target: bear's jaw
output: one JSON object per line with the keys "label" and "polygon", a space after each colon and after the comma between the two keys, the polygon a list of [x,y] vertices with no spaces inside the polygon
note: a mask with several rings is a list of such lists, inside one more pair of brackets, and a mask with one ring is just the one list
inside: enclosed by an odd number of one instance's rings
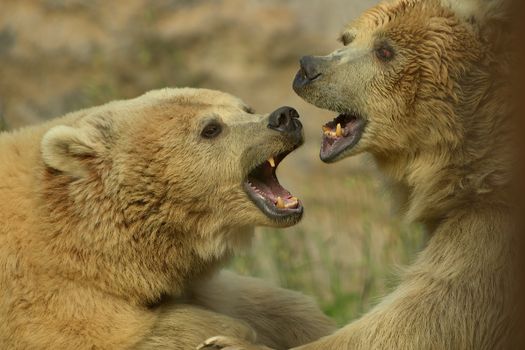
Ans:
{"label": "bear's jaw", "polygon": [[244,184],[245,191],[248,196],[265,215],[273,220],[281,220],[296,216],[301,217],[303,210],[302,204],[299,199],[293,195],[279,183],[276,174],[276,170],[281,161],[292,151],[270,157],[267,161],[266,161],[254,168],[248,175]]}
{"label": "bear's jaw", "polygon": [[320,156],[322,161],[329,163],[333,162],[339,159],[341,155],[355,147],[360,141],[364,131],[366,124],[365,120],[358,113],[340,113],[334,120],[329,122],[322,127],[323,133],[322,145],[321,147]]}

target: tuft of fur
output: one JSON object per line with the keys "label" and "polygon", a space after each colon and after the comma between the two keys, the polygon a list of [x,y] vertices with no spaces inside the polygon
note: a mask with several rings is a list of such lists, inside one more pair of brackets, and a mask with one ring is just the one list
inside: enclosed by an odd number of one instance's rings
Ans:
{"label": "tuft of fur", "polygon": [[502,19],[508,17],[508,11],[510,3],[506,0],[442,0],[443,6],[450,8],[457,16],[469,22],[477,25],[481,28],[484,27],[495,18],[500,18]]}

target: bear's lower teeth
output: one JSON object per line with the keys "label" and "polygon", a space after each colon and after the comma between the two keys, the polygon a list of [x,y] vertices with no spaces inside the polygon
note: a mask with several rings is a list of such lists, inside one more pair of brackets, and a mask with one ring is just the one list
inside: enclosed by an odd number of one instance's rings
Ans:
{"label": "bear's lower teeth", "polygon": [[273,205],[273,207],[284,211],[289,210],[300,209],[301,205],[298,199],[292,196],[292,194],[279,184],[276,174],[276,169],[280,162],[287,154],[283,154],[268,157],[263,163],[253,169],[248,175],[246,181],[249,189],[248,191],[250,195],[255,195],[251,198],[261,205],[265,201],[264,205],[266,209],[268,205]]}
{"label": "bear's lower teeth", "polygon": [[298,198],[296,197],[292,197],[286,200],[286,202],[280,197],[278,197],[276,202],[275,203],[276,207],[280,209],[284,209],[297,208],[298,204],[299,206]]}

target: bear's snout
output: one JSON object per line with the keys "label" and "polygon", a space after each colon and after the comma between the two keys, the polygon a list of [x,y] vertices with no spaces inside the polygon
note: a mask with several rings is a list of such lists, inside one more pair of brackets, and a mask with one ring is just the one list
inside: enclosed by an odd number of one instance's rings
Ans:
{"label": "bear's snout", "polygon": [[281,132],[286,133],[294,134],[301,133],[303,127],[299,119],[299,114],[294,108],[288,107],[281,107],[275,111],[270,114],[269,119],[268,128]]}

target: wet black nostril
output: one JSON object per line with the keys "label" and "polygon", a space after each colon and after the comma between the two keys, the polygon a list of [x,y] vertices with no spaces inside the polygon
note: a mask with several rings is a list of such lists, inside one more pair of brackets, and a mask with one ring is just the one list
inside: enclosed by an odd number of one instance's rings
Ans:
{"label": "wet black nostril", "polygon": [[303,127],[298,120],[299,116],[298,112],[294,108],[288,107],[282,107],[270,114],[268,126],[270,128],[282,132],[292,132]]}
{"label": "wet black nostril", "polygon": [[322,75],[322,73],[315,57],[311,56],[305,56],[300,59],[301,74],[304,78],[309,80],[312,81],[318,78]]}
{"label": "wet black nostril", "polygon": [[280,126],[286,125],[288,123],[289,117],[284,113],[280,113],[277,118],[277,125]]}
{"label": "wet black nostril", "polygon": [[290,113],[291,118],[295,118],[298,119],[300,117],[298,112],[295,109],[291,108]]}

